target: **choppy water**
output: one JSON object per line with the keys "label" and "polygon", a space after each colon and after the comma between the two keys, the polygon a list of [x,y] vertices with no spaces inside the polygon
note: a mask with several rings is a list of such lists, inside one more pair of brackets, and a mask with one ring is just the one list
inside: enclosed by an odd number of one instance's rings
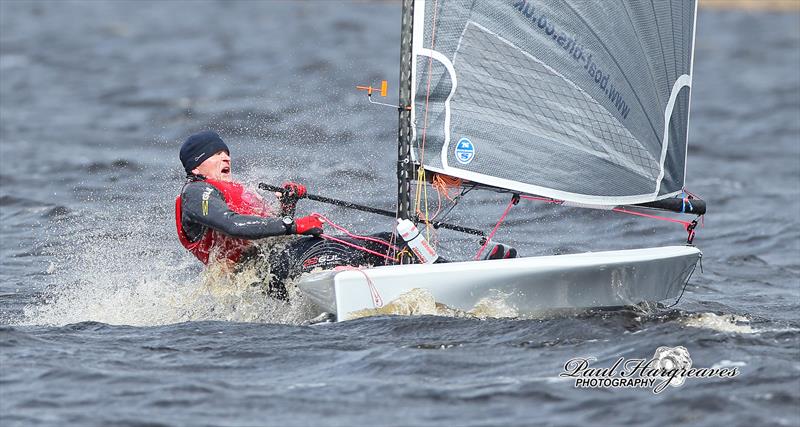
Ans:
{"label": "choppy water", "polygon": [[[368,105],[353,85],[387,79],[393,84],[397,75],[400,6],[396,3],[286,2],[1,2],[0,9],[0,416],[1,425],[614,425],[800,425],[800,94],[800,15],[701,10],[698,28],[688,170],[689,187],[709,201],[710,212],[696,242],[705,253],[703,274],[696,274],[678,306],[645,314],[632,311],[583,313],[523,320],[438,317],[371,317],[338,324],[300,326],[314,310],[303,304],[288,307],[265,300],[249,288],[204,275],[173,237],[172,200],[182,181],[176,149],[188,133],[211,127],[223,134],[233,151],[235,172],[248,182],[296,179],[327,195],[391,209],[394,196],[395,111]],[[680,244],[685,234],[674,226],[603,213],[529,204],[515,208],[499,236],[528,255]],[[649,358],[657,347],[679,345],[687,347],[696,367],[737,366],[741,373],[736,379],[695,381],[657,395],[644,390],[578,390],[558,375],[568,358],[593,355],[606,367],[619,357]],[[453,219],[482,229],[492,226],[507,202],[497,195],[476,195]],[[307,203],[300,209],[320,211],[359,232],[386,231],[392,220]],[[459,235],[442,235],[442,250],[450,258],[467,257],[478,247]]]}

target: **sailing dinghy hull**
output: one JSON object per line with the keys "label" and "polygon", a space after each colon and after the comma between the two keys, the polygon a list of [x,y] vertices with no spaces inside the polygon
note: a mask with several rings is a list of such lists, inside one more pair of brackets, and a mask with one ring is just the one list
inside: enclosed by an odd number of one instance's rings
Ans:
{"label": "sailing dinghy hull", "polygon": [[299,289],[324,310],[336,314],[337,322],[351,318],[351,313],[376,308],[375,297],[385,304],[416,288],[426,289],[437,302],[452,308],[468,312],[484,299],[503,296],[504,302],[519,316],[528,316],[559,309],[614,307],[676,299],[701,257],[701,252],[693,246],[672,246],[666,247],[535,257],[485,261],[475,261],[420,265],[402,265],[378,267],[359,270],[326,271],[304,275],[298,284]]}

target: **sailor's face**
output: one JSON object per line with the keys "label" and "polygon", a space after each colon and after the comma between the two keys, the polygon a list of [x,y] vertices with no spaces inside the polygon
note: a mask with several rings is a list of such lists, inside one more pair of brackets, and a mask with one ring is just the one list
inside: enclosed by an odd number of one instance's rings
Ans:
{"label": "sailor's face", "polygon": [[223,181],[232,181],[231,172],[231,163],[229,154],[225,151],[219,151],[199,165],[196,169],[193,170],[193,173],[205,176],[207,178]]}

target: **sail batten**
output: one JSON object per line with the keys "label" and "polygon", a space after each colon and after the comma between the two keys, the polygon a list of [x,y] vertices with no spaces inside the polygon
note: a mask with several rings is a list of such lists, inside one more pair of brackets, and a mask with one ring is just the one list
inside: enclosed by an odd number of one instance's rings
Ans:
{"label": "sail batten", "polygon": [[414,7],[412,82],[412,158],[427,169],[492,186],[580,203],[610,205],[647,202],[673,196],[682,190],[685,178],[686,148],[696,6],[695,0],[647,0],[631,3],[624,0],[578,1],[489,0],[477,2],[462,0],[416,0]]}

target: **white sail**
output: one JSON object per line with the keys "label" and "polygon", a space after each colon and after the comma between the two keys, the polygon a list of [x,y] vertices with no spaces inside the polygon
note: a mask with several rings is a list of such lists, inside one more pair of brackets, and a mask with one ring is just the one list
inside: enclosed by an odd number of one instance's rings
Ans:
{"label": "white sail", "polygon": [[680,193],[684,187],[696,0],[586,1],[481,0],[418,0],[414,2],[411,122],[414,160],[430,170],[497,187],[591,205],[614,205],[650,202]]}

